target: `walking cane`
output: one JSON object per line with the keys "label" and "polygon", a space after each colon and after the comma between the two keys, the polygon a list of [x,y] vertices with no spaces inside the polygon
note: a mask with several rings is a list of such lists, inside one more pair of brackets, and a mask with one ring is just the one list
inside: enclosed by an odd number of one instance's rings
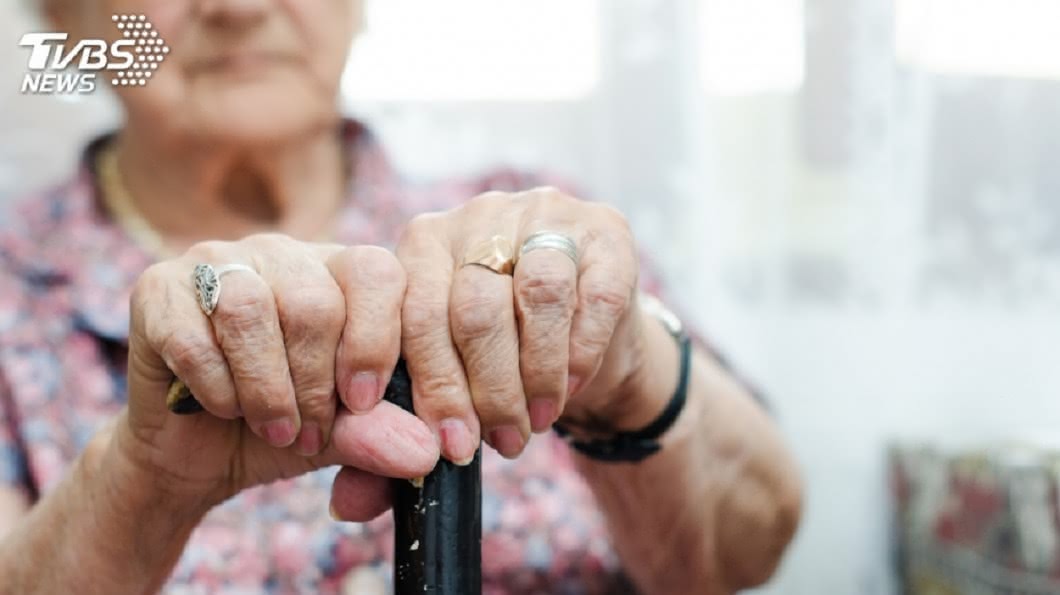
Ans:
{"label": "walking cane", "polygon": [[[393,480],[393,509],[395,529],[394,579],[395,595],[481,595],[481,448],[468,466],[460,467],[442,458],[430,474],[418,481]],[[413,411],[411,382],[404,361],[399,361],[385,392],[385,399],[409,411]],[[176,414],[193,414],[203,410],[200,404],[181,381],[175,380],[167,398],[167,407]]]}
{"label": "walking cane", "polygon": [[[481,589],[481,448],[468,466],[460,467],[442,458],[433,471],[420,482],[394,480],[393,501],[395,528],[394,584],[396,595],[420,595],[424,593],[444,595],[480,595]],[[410,378],[403,361],[399,363],[386,390],[385,399],[412,412],[412,395]]]}

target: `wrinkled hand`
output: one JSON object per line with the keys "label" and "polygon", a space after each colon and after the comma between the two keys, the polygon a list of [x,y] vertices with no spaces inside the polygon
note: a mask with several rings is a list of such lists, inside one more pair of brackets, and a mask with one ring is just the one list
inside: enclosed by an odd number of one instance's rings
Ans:
{"label": "wrinkled hand", "polygon": [[[638,268],[633,238],[624,216],[608,206],[577,200],[548,187],[514,194],[496,192],[484,194],[449,212],[419,216],[408,225],[396,253],[407,273],[407,290],[402,315],[402,349],[412,378],[415,410],[440,438],[443,457],[462,465],[471,459],[482,437],[505,457],[516,457],[524,448],[531,432],[545,432],[559,418],[583,419],[608,415],[624,392],[620,390],[641,365],[639,317],[632,316]],[[565,234],[576,242],[580,258],[577,265],[561,251],[547,249],[531,251],[519,259],[512,277],[478,266],[461,266],[465,254],[472,247],[498,234],[510,238],[516,250],[529,235],[544,230]]]}
{"label": "wrinkled hand", "polygon": [[[233,243],[211,242],[198,245],[182,256],[148,268],[136,285],[131,306],[128,412],[117,428],[123,453],[168,493],[210,506],[248,487],[290,477],[327,465],[346,465],[335,484],[344,496],[333,501],[343,519],[369,519],[389,507],[386,477],[424,476],[438,460],[437,442],[423,421],[380,399],[400,353],[400,311],[405,288],[405,273],[393,254],[378,248],[307,244],[277,235],[260,235]],[[224,276],[218,305],[210,318],[199,308],[190,276],[196,264],[245,264],[258,272],[234,271]],[[183,380],[210,415],[174,416],[165,407],[167,389],[174,375]],[[337,407],[336,392],[349,407]]]}

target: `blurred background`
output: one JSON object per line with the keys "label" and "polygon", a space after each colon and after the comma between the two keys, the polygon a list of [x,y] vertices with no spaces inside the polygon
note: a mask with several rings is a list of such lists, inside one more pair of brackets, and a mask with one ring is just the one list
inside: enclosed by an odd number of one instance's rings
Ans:
{"label": "blurred background", "polygon": [[[795,595],[892,593],[897,588],[887,448],[896,442],[937,444],[952,452],[991,444],[1060,447],[1060,142],[1060,2],[1045,0],[455,0],[444,2],[369,0],[367,30],[353,49],[341,99],[346,110],[373,123],[404,170],[417,176],[475,172],[500,164],[553,171],[579,184],[585,195],[619,204],[664,272],[676,305],[767,393],[805,472],[808,494],[804,525],[778,577],[763,593]],[[69,173],[86,138],[114,125],[117,112],[105,94],[79,99],[19,95],[18,86],[28,56],[15,44],[23,33],[39,29],[17,2],[0,7],[0,31],[10,47],[0,57],[0,201]]]}

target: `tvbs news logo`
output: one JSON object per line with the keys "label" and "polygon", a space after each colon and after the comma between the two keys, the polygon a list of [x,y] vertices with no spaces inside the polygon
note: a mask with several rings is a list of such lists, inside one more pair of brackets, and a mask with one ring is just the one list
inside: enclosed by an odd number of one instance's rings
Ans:
{"label": "tvbs news logo", "polygon": [[124,37],[112,43],[101,39],[83,39],[68,49],[69,34],[63,33],[28,33],[21,38],[20,46],[30,48],[27,72],[22,80],[21,93],[47,95],[92,93],[97,87],[99,74],[105,71],[112,73],[111,84],[116,87],[144,86],[152,77],[171,50],[145,16],[121,14],[112,16],[112,20]]}

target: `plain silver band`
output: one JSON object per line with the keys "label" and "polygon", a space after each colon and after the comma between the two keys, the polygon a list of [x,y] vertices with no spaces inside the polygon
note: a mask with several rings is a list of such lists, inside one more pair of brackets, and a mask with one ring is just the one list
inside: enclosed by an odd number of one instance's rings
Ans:
{"label": "plain silver band", "polygon": [[214,268],[216,274],[219,279],[226,274],[237,271],[253,273],[254,274],[258,274],[256,270],[249,266],[242,264],[235,263],[218,266]]}
{"label": "plain silver band", "polygon": [[519,251],[520,258],[530,252],[542,249],[550,249],[559,251],[568,256],[576,266],[579,264],[579,258],[577,246],[573,239],[566,235],[558,232],[548,231],[539,231],[529,236],[522,244]]}
{"label": "plain silver band", "polygon": [[221,291],[221,278],[228,273],[237,272],[246,272],[257,274],[257,271],[246,265],[234,263],[215,267],[208,264],[201,264],[196,266],[192,274],[192,278],[196,293],[197,301],[201,309],[208,317],[212,315],[219,302]]}

